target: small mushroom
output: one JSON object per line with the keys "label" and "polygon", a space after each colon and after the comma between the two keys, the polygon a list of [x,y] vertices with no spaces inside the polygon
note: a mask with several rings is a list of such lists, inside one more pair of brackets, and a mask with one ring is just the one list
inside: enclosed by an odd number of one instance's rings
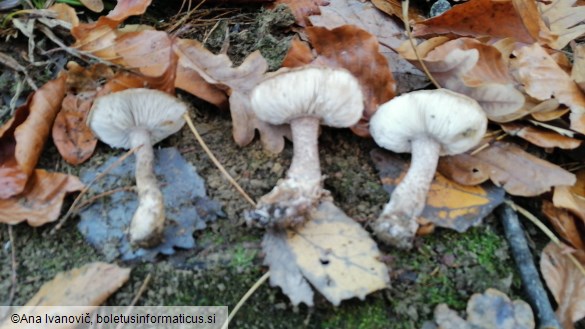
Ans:
{"label": "small mushroom", "polygon": [[290,124],[294,151],[292,162],[285,179],[281,180],[274,189],[260,199],[255,211],[247,214],[248,220],[257,222],[264,225],[275,225],[281,227],[290,227],[304,223],[306,214],[324,198],[329,198],[329,192],[323,188],[318,149],[318,137],[320,124],[339,128],[353,126],[361,118],[364,106],[364,99],[358,80],[346,70],[323,67],[311,67],[307,66],[278,73],[260,83],[253,90],[251,96],[252,109],[259,119],[275,125]]}
{"label": "small mushroom", "polygon": [[411,165],[405,177],[392,193],[390,202],[385,206],[382,213],[373,226],[375,233],[383,242],[402,248],[410,248],[419,225],[417,219],[424,209],[429,188],[435,173],[438,161],[440,155],[453,155],[465,152],[479,143],[487,128],[487,118],[481,107],[473,98],[445,89],[412,92],[395,98],[380,106],[370,121],[370,133],[378,145],[391,151],[400,153],[407,152],[412,154]]}
{"label": "small mushroom", "polygon": [[138,88],[114,93],[97,98],[94,102],[87,119],[87,124],[99,139],[112,147],[128,149],[139,147],[136,152],[136,168],[135,173],[139,204],[133,216],[129,231],[131,243],[141,247],[151,247],[161,243],[165,217],[163,196],[158,186],[154,171],[154,157],[152,145],[155,144],[181,129],[185,122],[182,116],[187,111],[187,106],[175,97],[161,91]]}

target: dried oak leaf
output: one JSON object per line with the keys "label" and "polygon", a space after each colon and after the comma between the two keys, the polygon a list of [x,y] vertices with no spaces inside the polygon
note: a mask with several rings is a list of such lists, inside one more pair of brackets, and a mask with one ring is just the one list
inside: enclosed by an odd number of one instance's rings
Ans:
{"label": "dried oak leaf", "polygon": [[359,80],[365,99],[365,106],[361,121],[351,128],[353,132],[360,136],[369,137],[368,121],[370,117],[374,114],[379,105],[386,102],[395,96],[396,85],[386,59],[379,51],[379,46],[376,37],[361,28],[350,25],[345,25],[331,30],[320,27],[310,27],[306,28],[307,35],[314,50],[315,57],[308,47],[299,41],[294,42],[282,65],[290,67],[311,64],[321,66],[344,68],[353,74]]}
{"label": "dried oak leaf", "polygon": [[293,14],[295,18],[296,23],[300,26],[305,27],[310,23],[308,20],[308,16],[320,14],[319,6],[324,6],[329,5],[330,1],[326,0],[276,0],[267,8],[275,8],[276,6],[284,4],[290,9]]}
{"label": "dried oak leaf", "polygon": [[[418,52],[431,74],[439,83],[443,87],[466,95],[477,100],[490,120],[498,122],[510,121],[528,114],[525,110],[525,96],[515,88],[515,82],[508,72],[506,60],[498,48],[472,38],[462,38],[451,40],[445,37],[436,37],[417,45]],[[398,48],[399,53],[414,64],[419,65],[417,58],[408,41]]]}
{"label": "dried oak leaf", "polygon": [[526,124],[517,122],[500,124],[502,128],[508,135],[517,136],[539,147],[548,148],[575,149],[581,145],[582,141],[577,139],[565,136],[553,131],[542,129]]}
{"label": "dried oak leaf", "polygon": [[28,98],[28,102],[16,110],[14,116],[0,128],[0,199],[9,198],[22,192],[27,184],[27,180],[34,170],[54,120],[60,108],[61,102],[65,94],[66,76],[64,75],[59,78],[49,81]]}
{"label": "dried oak leaf", "polygon": [[[480,223],[483,218],[491,213],[493,209],[504,202],[505,191],[488,183],[483,186],[464,186],[449,180],[439,173],[436,173],[428,193],[425,207],[419,219],[422,223],[428,223],[462,232]],[[406,161],[388,152],[377,149],[371,152],[371,157],[380,175],[385,190],[391,194],[403,178],[409,166]]]}
{"label": "dried oak leaf", "polygon": [[58,219],[59,217],[64,197],[68,193],[81,190],[84,186],[83,184],[77,177],[60,173],[50,173],[40,169],[36,169],[30,177],[24,191],[18,195],[5,199],[0,199],[0,223],[15,224],[25,221],[31,226],[40,226]]}
{"label": "dried oak leaf", "polygon": [[554,186],[565,185],[569,186],[575,184],[576,176],[560,167],[530,154],[512,143],[496,142],[474,155],[464,154],[442,157],[439,162],[438,171],[450,179],[464,185],[474,185],[490,179],[495,185],[503,187],[510,195],[523,196],[535,196],[547,192]]}
{"label": "dried oak leaf", "polygon": [[569,243],[573,248],[585,251],[585,234],[582,234],[576,222],[583,220],[578,218],[573,213],[566,209],[555,207],[551,201],[544,200],[542,206],[542,211],[552,225],[555,230],[563,240]]}
{"label": "dried oak leaf", "polygon": [[[191,75],[196,74],[209,85],[222,91],[229,96],[229,102],[233,125],[233,134],[235,142],[239,145],[244,146],[250,143],[254,138],[256,128],[260,133],[261,141],[265,149],[274,153],[280,153],[284,147],[284,136],[289,134],[289,126],[274,126],[259,120],[252,111],[249,96],[250,92],[258,83],[264,79],[268,66],[266,61],[257,50],[249,55],[239,67],[235,67],[226,54],[214,54],[204,48],[202,44],[195,40],[178,39],[174,44],[174,49],[179,58],[179,72],[186,71]],[[201,98],[203,93],[210,89],[194,90],[190,88],[186,90]],[[176,74],[179,76],[185,72]]]}
{"label": "dried oak leaf", "polygon": [[354,25],[374,35],[380,44],[381,48],[380,53],[386,57],[390,66],[393,75],[397,82],[398,92],[401,93],[422,88],[428,84],[428,80],[424,74],[410,63],[399,55],[396,50],[402,43],[408,39],[404,32],[403,25],[377,10],[371,2],[367,1],[341,0],[335,0],[330,5],[320,7],[321,15],[311,16],[309,18],[313,26],[324,27],[330,30],[346,25]]}
{"label": "dried oak leaf", "polygon": [[445,304],[441,304],[436,307],[434,312],[435,322],[443,329],[535,329],[534,316],[529,304],[521,300],[516,300],[512,301],[507,295],[495,289],[489,288],[482,294],[479,293],[473,294],[468,302],[466,310],[467,314],[467,320],[462,319],[457,312],[452,310]]}
{"label": "dried oak leaf", "polygon": [[266,255],[265,262],[270,268],[271,274],[270,281],[272,286],[280,286],[295,305],[302,302],[310,306],[313,305],[313,293],[310,288],[309,283],[333,304],[338,306],[342,300],[357,297],[363,299],[371,292],[387,287],[389,283],[388,271],[385,265],[378,260],[380,255],[375,242],[363,228],[330,202],[322,202],[311,214],[311,220],[300,229],[283,232],[268,231],[261,245]]}
{"label": "dried oak leaf", "polygon": [[555,299],[558,305],[556,312],[558,318],[565,329],[570,329],[575,328],[573,323],[585,317],[585,276],[569,258],[565,255],[566,251],[557,246],[551,242],[544,249],[541,256],[540,267],[541,272],[548,287]]}
{"label": "dried oak leaf", "polygon": [[530,96],[538,100],[544,101],[553,98],[559,101],[559,103],[567,105],[571,110],[570,118],[571,122],[571,129],[585,134],[585,95],[571,78],[569,74],[562,69],[548,53],[544,48],[537,44],[520,48],[514,51],[515,59],[511,61],[511,68],[518,82],[522,84],[526,93]]}
{"label": "dried oak leaf", "polygon": [[524,43],[531,43],[538,41],[549,43],[555,40],[556,36],[551,33],[541,17],[534,1],[516,0],[474,0],[455,6],[443,14],[415,24],[413,31],[413,36],[423,36],[441,34],[451,34],[476,37],[487,36],[499,38],[513,38],[517,41]]}

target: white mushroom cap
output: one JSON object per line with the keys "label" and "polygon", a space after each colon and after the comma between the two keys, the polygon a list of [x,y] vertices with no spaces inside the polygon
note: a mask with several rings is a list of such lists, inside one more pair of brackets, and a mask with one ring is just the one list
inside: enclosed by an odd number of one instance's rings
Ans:
{"label": "white mushroom cap", "polygon": [[441,155],[450,155],[463,153],[479,143],[487,128],[487,118],[480,105],[473,98],[445,89],[416,91],[399,96],[380,106],[370,121],[370,132],[377,144],[384,148],[398,153],[411,152],[411,140],[425,136],[435,139],[441,146]]}
{"label": "white mushroom cap", "polygon": [[361,117],[364,107],[364,98],[358,80],[350,73],[343,69],[320,67],[302,67],[277,74],[265,80],[253,89],[251,96],[252,107],[259,119],[275,125],[289,123],[293,119],[306,116],[312,116],[320,118],[323,125],[334,127],[348,127],[357,123]]}
{"label": "white mushroom cap", "polygon": [[149,131],[152,144],[155,144],[181,129],[185,122],[182,116],[187,110],[186,104],[171,95],[161,91],[141,88],[134,88],[106,95],[96,99],[88,116],[87,123],[95,135],[102,141],[110,146],[127,149],[131,147],[129,136],[133,128],[139,127]]}

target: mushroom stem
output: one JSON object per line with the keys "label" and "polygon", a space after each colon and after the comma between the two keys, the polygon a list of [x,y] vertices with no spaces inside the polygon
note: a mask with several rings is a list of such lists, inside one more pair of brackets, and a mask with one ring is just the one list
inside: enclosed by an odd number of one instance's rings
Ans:
{"label": "mushroom stem", "polygon": [[313,184],[321,181],[321,174],[318,150],[318,136],[320,121],[317,117],[299,117],[290,122],[292,134],[294,152],[290,168],[287,173],[288,178],[304,183]]}
{"label": "mushroom stem", "polygon": [[410,248],[415,234],[418,227],[417,219],[424,209],[426,202],[426,197],[435,173],[440,153],[440,144],[433,139],[428,137],[414,139],[411,143],[411,148],[412,152],[411,165],[405,177],[392,193],[390,202],[385,206],[382,213],[375,223],[375,230],[378,237],[385,242],[403,248]]}
{"label": "mushroom stem", "polygon": [[154,156],[150,136],[147,130],[143,129],[135,129],[130,135],[130,140],[132,148],[139,147],[136,152],[136,169],[135,173],[139,204],[133,217],[130,227],[130,243],[143,247],[150,247],[160,243],[164,226],[165,217],[163,196],[158,186],[157,180],[154,174]]}

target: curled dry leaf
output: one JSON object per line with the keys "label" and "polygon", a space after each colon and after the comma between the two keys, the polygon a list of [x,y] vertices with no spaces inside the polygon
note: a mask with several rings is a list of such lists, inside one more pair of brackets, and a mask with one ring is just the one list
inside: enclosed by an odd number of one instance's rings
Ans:
{"label": "curled dry leaf", "polygon": [[530,125],[516,122],[513,123],[499,124],[505,132],[512,136],[517,136],[539,147],[548,148],[575,149],[581,145],[582,141],[577,139],[561,135],[550,130],[541,129]]}
{"label": "curled dry leaf", "polygon": [[[480,223],[483,218],[488,215],[499,205],[504,201],[505,191],[490,184],[482,186],[464,186],[449,180],[437,172],[428,192],[425,208],[418,220],[424,224],[428,223],[462,232]],[[378,171],[386,191],[391,194],[403,178],[408,169],[408,163],[400,158],[388,152],[377,149],[371,152],[371,156]]]}
{"label": "curled dry leaf", "polygon": [[370,1],[337,0],[331,2],[330,6],[324,6],[320,7],[321,15],[313,16],[309,18],[313,26],[320,27],[324,27],[330,30],[346,25],[354,25],[374,35],[380,44],[380,53],[386,57],[394,77],[398,81],[397,86],[400,87],[399,93],[419,89],[428,84],[428,80],[423,73],[403,58],[397,54],[396,50],[402,43],[409,39],[404,32],[403,25],[377,10]]}
{"label": "curled dry leaf", "polygon": [[64,3],[56,3],[47,9],[56,13],[56,19],[64,21],[68,23],[73,27],[79,25],[79,20],[77,15],[75,9],[68,5]]}
{"label": "curled dry leaf", "polygon": [[[485,44],[478,40],[470,38],[462,38],[451,40],[445,37],[438,37],[425,41],[416,47],[418,52],[430,72],[442,87],[470,96],[479,102],[490,120],[500,122],[510,121],[523,116],[527,113],[524,109],[525,101],[525,96],[515,88],[515,82],[508,72],[506,60],[498,48],[491,45]],[[405,42],[398,50],[400,54],[414,64],[419,65],[417,58],[409,42]]]}
{"label": "curled dry leaf", "polygon": [[[572,217],[558,212],[565,210],[569,211],[571,215],[575,216],[572,221],[572,225],[578,227],[574,231],[566,233],[565,236],[576,235],[581,238],[584,243],[585,241],[585,233],[582,229],[585,222],[585,170],[581,170],[576,173],[577,179],[576,183],[571,186],[559,186],[555,188],[552,201],[555,207],[560,208],[558,211],[552,212],[565,218]],[[582,249],[575,242],[574,246],[585,251],[585,244]],[[578,239],[577,238],[566,239],[572,243]],[[571,225],[571,223],[563,221],[562,225]],[[555,216],[557,220],[553,220],[553,223],[558,221],[559,216]],[[564,230],[556,230],[560,232]]]}
{"label": "curled dry leaf", "polygon": [[526,93],[536,99],[543,101],[553,98],[566,105],[571,109],[571,128],[581,133],[585,133],[585,95],[571,78],[569,74],[563,70],[547,52],[544,48],[537,44],[533,44],[514,51],[515,59],[511,61],[512,69],[517,79],[523,86]]}
{"label": "curled dry leaf", "polygon": [[444,157],[439,160],[438,171],[450,179],[464,185],[471,185],[480,183],[489,179],[498,186],[502,186],[510,195],[523,196],[535,196],[547,192],[554,186],[565,185],[569,186],[575,184],[576,180],[575,175],[555,165],[530,154],[513,144],[501,142],[495,142],[475,155],[465,154]]}
{"label": "curled dry leaf", "polygon": [[294,16],[297,24],[305,28],[310,22],[308,20],[308,16],[320,14],[319,6],[326,6],[331,2],[327,0],[275,0],[268,8],[275,8],[276,6],[284,4],[290,9]]}
{"label": "curled dry leaf", "polygon": [[474,328],[489,329],[531,329],[535,328],[534,316],[530,307],[527,303],[521,300],[516,300],[512,301],[507,295],[495,289],[489,288],[483,294],[477,293],[472,295],[468,302],[466,310],[467,314],[467,320],[462,319],[457,312],[452,310],[445,304],[441,304],[436,307],[434,312],[435,322],[443,329],[470,329]]}
{"label": "curled dry leaf", "polygon": [[0,223],[17,224],[26,221],[31,226],[40,226],[58,219],[60,214],[64,197],[68,193],[81,190],[84,186],[83,184],[77,177],[59,173],[50,173],[37,168],[28,180],[26,188],[18,195],[5,199],[0,199]]}
{"label": "curled dry leaf", "polygon": [[[274,153],[279,153],[284,147],[284,138],[289,132],[288,127],[270,125],[259,120],[251,109],[249,94],[254,86],[263,80],[268,67],[266,61],[257,50],[249,55],[239,67],[234,67],[227,55],[223,54],[216,55],[207,50],[199,41],[179,39],[174,44],[174,49],[179,58],[179,71],[185,71],[177,75],[185,74],[190,75],[197,74],[208,84],[229,95],[229,101],[232,118],[234,139],[237,144],[243,146],[249,144],[254,138],[256,128],[260,133],[260,138],[265,149]],[[208,89],[194,91],[191,87],[188,91],[199,97]]]}
{"label": "curled dry leaf", "polygon": [[343,300],[356,297],[364,299],[367,294],[386,287],[389,283],[388,271],[385,265],[379,261],[380,254],[375,243],[363,228],[330,202],[323,202],[311,214],[311,220],[297,231],[278,232],[268,231],[262,243],[263,249],[266,254],[265,262],[270,268],[272,285],[280,286],[295,305],[302,302],[313,306],[312,295],[308,282],[336,306]]}
{"label": "curled dry leaf", "polygon": [[573,248],[585,251],[585,234],[582,234],[581,231],[577,225],[577,221],[583,221],[572,214],[569,210],[555,207],[551,201],[544,200],[542,206],[542,211],[557,232],[563,240],[570,244]]}
{"label": "curled dry leaf", "polygon": [[17,109],[13,117],[0,128],[0,199],[12,197],[22,192],[27,184],[27,180],[32,173],[40,156],[42,150],[65,93],[66,81],[66,76],[64,75],[59,78],[49,81],[33,94],[29,98],[26,104]]}
{"label": "curled dry leaf", "polygon": [[[375,7],[389,15],[394,16],[402,20],[403,20],[402,13],[402,0],[371,0]],[[411,21],[418,22],[422,21],[426,19],[421,11],[415,6],[409,6],[408,11],[408,16]]]}
{"label": "curled dry leaf", "polygon": [[585,24],[583,24],[583,17],[585,17],[585,7],[581,6],[575,6],[577,0],[553,0],[547,3],[543,2],[538,3],[544,19],[549,25],[550,29],[558,38],[549,44],[548,45],[554,49],[561,50],[571,41],[585,34]]}
{"label": "curled dry leaf", "polygon": [[551,242],[544,249],[541,256],[540,267],[541,272],[548,287],[555,299],[558,305],[556,313],[564,329],[570,329],[575,328],[573,323],[585,317],[585,276],[569,258],[565,255],[566,251],[557,246]]}
{"label": "curled dry leaf", "polygon": [[574,63],[572,68],[571,77],[575,82],[580,87],[581,91],[585,92],[585,44],[578,44],[574,43],[572,46]]}
{"label": "curled dry leaf", "polygon": [[394,97],[396,85],[386,59],[379,51],[378,41],[375,36],[357,26],[345,25],[331,30],[320,27],[306,27],[306,32],[315,53],[313,57],[310,48],[298,40],[293,43],[290,50],[282,65],[291,67],[309,64],[321,66],[344,68],[353,74],[359,80],[366,102],[362,119],[350,129],[359,136],[369,136],[368,120],[374,114],[378,106]]}

